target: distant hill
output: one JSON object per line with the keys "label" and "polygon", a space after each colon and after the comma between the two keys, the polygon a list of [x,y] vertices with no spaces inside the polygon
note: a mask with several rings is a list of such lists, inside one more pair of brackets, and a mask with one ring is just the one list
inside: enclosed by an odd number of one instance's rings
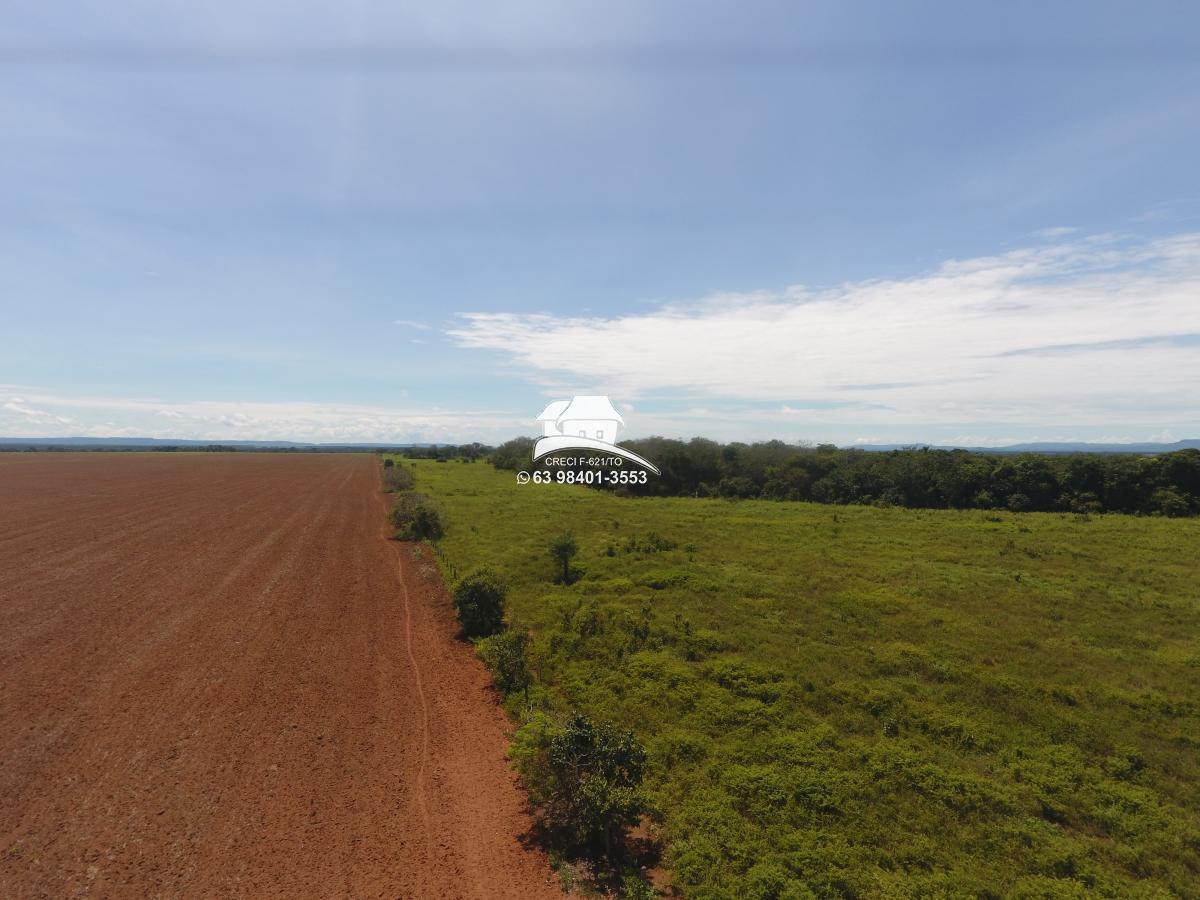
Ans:
{"label": "distant hill", "polygon": [[[449,444],[422,443],[331,443],[242,440],[197,440],[127,437],[74,437],[16,438],[0,437],[0,450],[29,448],[64,449],[149,449],[226,447],[250,450],[375,450],[453,446]],[[1021,453],[1030,452],[1054,454],[1082,452],[1156,454],[1191,448],[1200,450],[1200,439],[1188,439],[1169,443],[1142,442],[1135,443],[1037,442],[994,447],[946,445],[911,443],[857,445],[846,448],[873,451],[887,451],[917,447],[945,450],[959,449],[981,453]]]}
{"label": "distant hill", "polygon": [[1035,442],[994,447],[916,444],[882,444],[856,445],[852,448],[873,451],[887,451],[909,448],[914,446],[946,450],[959,449],[981,453],[1024,453],[1028,452],[1056,454],[1061,453],[1127,453],[1150,454],[1165,453],[1185,449],[1200,449],[1200,439],[1188,439],[1169,443],[1144,442],[1140,443]]}

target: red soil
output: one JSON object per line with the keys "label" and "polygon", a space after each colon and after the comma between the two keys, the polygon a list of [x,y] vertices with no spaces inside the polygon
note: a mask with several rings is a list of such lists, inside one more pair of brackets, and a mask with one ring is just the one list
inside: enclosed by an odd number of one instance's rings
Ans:
{"label": "red soil", "polygon": [[413,547],[386,540],[376,460],[359,455],[95,454],[0,455],[0,897],[256,895],[390,897],[561,897],[544,857],[524,844],[530,823],[505,757],[506,723],[492,696],[486,672],[456,635],[444,588],[427,558]]}

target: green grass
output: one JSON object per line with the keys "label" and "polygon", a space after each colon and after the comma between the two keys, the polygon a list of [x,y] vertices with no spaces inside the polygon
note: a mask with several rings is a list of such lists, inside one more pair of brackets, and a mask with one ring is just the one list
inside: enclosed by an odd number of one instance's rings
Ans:
{"label": "green grass", "polygon": [[[839,507],[763,501],[627,499],[574,487],[526,485],[484,464],[418,462],[416,484],[445,510],[444,566],[449,574],[489,565],[509,579],[509,616],[534,630],[538,703],[575,705],[587,714],[632,727],[651,752],[647,788],[661,816],[673,884],[690,897],[1200,896],[1200,520]],[[560,586],[546,545],[565,528],[576,533],[583,579]],[[625,552],[625,544],[652,531],[678,545],[670,551]]]}

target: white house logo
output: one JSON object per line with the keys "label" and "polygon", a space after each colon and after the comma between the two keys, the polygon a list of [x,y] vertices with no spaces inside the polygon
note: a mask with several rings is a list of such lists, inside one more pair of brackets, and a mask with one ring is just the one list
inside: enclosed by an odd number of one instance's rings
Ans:
{"label": "white house logo", "polygon": [[569,450],[590,450],[618,456],[644,467],[658,475],[661,471],[650,462],[632,451],[615,444],[618,429],[626,423],[606,396],[576,396],[569,400],[552,401],[536,419],[543,427],[543,434],[534,445],[533,456],[534,462],[552,453]]}

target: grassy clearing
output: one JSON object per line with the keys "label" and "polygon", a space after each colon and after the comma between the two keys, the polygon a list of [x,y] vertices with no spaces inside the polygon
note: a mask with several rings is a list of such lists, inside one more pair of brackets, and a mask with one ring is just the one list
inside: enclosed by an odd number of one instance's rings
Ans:
{"label": "grassy clearing", "polygon": [[[649,751],[646,785],[661,818],[674,884],[692,897],[923,896],[1200,896],[1200,520],[892,509],[696,499],[631,499],[560,485],[523,485],[483,464],[417,462],[418,483],[446,512],[443,564],[462,572],[489,565],[509,582],[508,615],[533,631],[534,705],[573,705],[592,717],[634,729]],[[566,585],[547,547],[566,529],[575,534],[581,578]],[[512,711],[528,710],[522,695],[511,696]]]}

